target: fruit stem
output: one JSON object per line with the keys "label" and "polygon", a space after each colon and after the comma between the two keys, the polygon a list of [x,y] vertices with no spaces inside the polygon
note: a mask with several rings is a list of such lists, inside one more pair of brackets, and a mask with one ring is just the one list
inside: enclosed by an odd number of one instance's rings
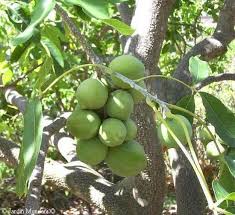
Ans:
{"label": "fruit stem", "polygon": [[152,78],[156,78],[161,77],[159,78],[164,78],[176,81],[176,82],[180,83],[188,88],[193,92],[197,93],[198,92],[195,88],[188,85],[182,81],[173,77],[169,76],[161,75],[151,75],[138,79],[133,80],[136,82],[139,82],[146,79]]}
{"label": "fruit stem", "polygon": [[62,74],[58,77],[50,84],[49,85],[41,94],[41,97],[51,88],[59,81],[64,77],[71,73],[75,72],[80,69],[82,68],[89,67],[96,67],[106,70],[107,72],[109,68],[103,65],[97,64],[82,64],[84,65],[80,65],[68,70]]}
{"label": "fruit stem", "polygon": [[202,170],[196,155],[193,145],[191,141],[191,139],[189,135],[189,133],[186,126],[179,117],[173,114],[170,114],[170,118],[172,118],[179,122],[183,129],[188,143],[191,154],[195,164],[199,172],[201,177],[205,184],[207,188],[207,191],[210,193],[207,183]]}
{"label": "fruit stem", "polygon": [[[160,112],[159,112],[155,109],[156,116],[160,119],[160,121],[164,124],[171,135],[185,155],[186,157],[189,161],[196,174],[200,184],[203,190],[208,203],[208,205],[210,209],[214,208],[214,204],[213,199],[209,191],[208,185],[207,184],[203,179],[200,173],[200,172],[194,162],[194,161],[190,155],[187,150],[183,145],[180,140],[179,140],[163,118]],[[217,212],[213,210],[215,215]]]}

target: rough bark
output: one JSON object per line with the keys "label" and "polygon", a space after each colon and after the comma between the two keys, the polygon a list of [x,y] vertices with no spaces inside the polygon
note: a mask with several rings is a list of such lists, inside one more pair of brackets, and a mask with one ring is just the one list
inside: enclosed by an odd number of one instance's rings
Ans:
{"label": "rough bark", "polygon": [[[145,1],[138,0],[136,3],[136,9],[131,24],[136,31],[132,37],[128,39],[125,49],[125,53],[131,53],[140,59],[144,62],[147,75],[160,73],[157,67],[157,62],[158,62],[162,45],[167,27],[167,22],[170,11],[175,1],[164,0],[160,1],[153,0]],[[165,170],[161,146],[157,138],[155,130],[155,123],[153,119],[153,113],[146,103],[141,103],[135,107],[135,118],[139,129],[138,136],[138,140],[143,144],[149,159],[149,164],[145,173],[135,181],[139,192],[148,204],[143,211],[138,213],[151,215],[162,214],[162,210],[165,191]],[[155,86],[149,82],[148,87],[152,93],[154,93]]]}

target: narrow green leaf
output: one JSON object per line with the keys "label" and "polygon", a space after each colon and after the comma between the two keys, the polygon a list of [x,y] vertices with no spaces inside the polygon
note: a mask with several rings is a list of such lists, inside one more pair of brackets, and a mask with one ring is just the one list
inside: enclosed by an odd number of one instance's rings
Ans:
{"label": "narrow green leaf", "polygon": [[132,35],[134,33],[134,29],[133,29],[129,26],[121,21],[116,19],[104,19],[101,21],[108,25],[114,28],[115,29],[123,35]]}
{"label": "narrow green leaf", "polygon": [[208,63],[205,61],[200,60],[198,56],[194,56],[196,57],[191,57],[189,61],[189,70],[191,74],[193,79],[193,83],[195,84],[203,80],[208,77],[211,72],[211,69]]}
{"label": "narrow green leaf", "polygon": [[48,15],[54,7],[56,1],[54,0],[38,0],[31,16],[31,21],[27,28],[25,30],[12,40],[13,45],[15,45],[15,46],[25,42],[30,38],[31,38],[35,30],[35,27],[43,21]]}
{"label": "narrow green leaf", "polygon": [[[186,96],[185,96],[180,100],[176,103],[176,105],[189,111],[193,113],[195,112],[195,103],[194,96],[192,95],[188,95]],[[189,120],[192,125],[193,121],[193,116],[191,116],[191,115],[181,111],[177,110],[173,109],[175,110],[172,110],[172,113],[177,114],[179,114],[184,116]]]}
{"label": "narrow green leaf", "polygon": [[[235,150],[233,147],[230,152],[225,155],[224,158],[226,162],[226,164],[230,172],[233,176],[235,179]],[[235,184],[235,180],[234,178],[234,182]]]}
{"label": "narrow green leaf", "polygon": [[39,74],[34,86],[34,89],[42,90],[41,89],[45,83],[47,81],[48,81],[51,76],[52,64],[52,59],[49,57],[48,56],[45,60],[38,73]]}
{"label": "narrow green leaf", "polygon": [[98,0],[100,1],[94,0],[65,0],[65,2],[82,7],[87,14],[92,16],[98,19],[106,19],[110,18],[108,10],[109,6],[107,1],[105,0]]}
{"label": "narrow green leaf", "polygon": [[41,42],[45,48],[46,47],[47,47],[46,52],[47,50],[48,49],[50,53],[48,54],[51,54],[51,57],[52,55],[61,67],[64,67],[64,61],[63,56],[60,50],[55,43],[51,40],[50,39],[50,38],[43,36],[42,35]]}
{"label": "narrow green leaf", "polygon": [[13,76],[13,73],[11,69],[10,68],[6,68],[3,72],[2,79],[3,85],[5,85],[11,81]]}
{"label": "narrow green leaf", "polygon": [[204,92],[200,92],[200,95],[202,99],[204,107],[205,107],[206,111],[206,116],[208,120],[215,128],[216,133],[217,133],[224,142],[226,144],[230,146],[235,147],[235,117],[234,113],[227,108],[221,101],[212,95]]}
{"label": "narrow green leaf", "polygon": [[224,198],[229,194],[220,183],[219,180],[215,179],[214,181],[213,179],[212,186],[215,196],[216,200],[219,201]]}
{"label": "narrow green leaf", "polygon": [[32,99],[27,103],[24,115],[24,123],[23,142],[21,146],[19,158],[20,162],[18,167],[17,170],[17,175],[16,192],[21,196],[27,193],[27,184],[29,179],[36,164],[41,145],[42,139],[43,126],[42,125],[42,109],[41,102],[37,99]]}
{"label": "narrow green leaf", "polygon": [[26,43],[18,45],[13,51],[11,55],[10,60],[12,63],[17,62],[21,57],[25,51],[30,45],[30,40],[26,42]]}

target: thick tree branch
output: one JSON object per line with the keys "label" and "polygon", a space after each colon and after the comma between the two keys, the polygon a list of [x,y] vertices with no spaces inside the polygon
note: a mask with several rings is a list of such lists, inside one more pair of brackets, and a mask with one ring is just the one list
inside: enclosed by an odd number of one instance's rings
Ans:
{"label": "thick tree branch", "polygon": [[57,13],[61,16],[63,21],[69,28],[71,32],[78,40],[80,44],[85,52],[87,56],[90,60],[92,63],[96,64],[100,64],[103,62],[102,58],[95,53],[92,48],[90,44],[86,39],[84,35],[82,35],[80,31],[78,29],[76,25],[72,20],[67,13],[62,7],[57,4],[56,3],[55,9]]}
{"label": "thick tree branch", "polygon": [[[136,215],[139,210],[143,207],[145,200],[141,198],[135,185],[135,181],[132,177],[124,179],[123,183],[119,183],[115,185],[104,179],[104,177],[87,165],[79,161],[74,161],[64,165],[56,161],[50,160],[46,160],[44,168],[44,179],[45,183],[54,187],[61,189],[67,189],[79,197],[84,199],[89,202],[99,207],[103,210],[108,214],[117,215]],[[20,149],[18,145],[10,141],[4,139],[0,137],[0,160],[6,163],[13,168],[17,166],[18,162],[18,157]]]}
{"label": "thick tree branch", "polygon": [[[160,71],[157,66],[161,50],[162,44],[164,40],[167,27],[167,23],[169,15],[175,1],[176,0],[147,0],[149,1],[136,0],[136,9],[131,24],[135,31],[134,35],[128,39],[124,52],[127,53],[131,53],[140,59],[145,65],[146,75],[156,74],[160,74]],[[165,192],[165,171],[162,150],[155,131],[155,123],[153,119],[153,113],[146,103],[141,103],[135,107],[135,117],[139,130],[137,139],[143,144],[148,157],[149,157],[149,164],[145,174],[146,177],[136,179],[137,185],[141,193],[149,203],[145,210],[145,214],[162,214],[162,209]],[[157,89],[158,97],[162,97],[161,93],[164,93],[163,87],[164,83],[157,81],[158,82],[149,80],[147,84],[151,94],[155,94]]]}
{"label": "thick tree branch", "polygon": [[230,80],[235,81],[235,73],[224,73],[214,76],[210,76],[205,79],[204,80],[200,82],[195,86],[196,90],[200,90],[202,88],[215,82],[218,82]]}
{"label": "thick tree branch", "polygon": [[[197,44],[183,57],[178,66],[174,74],[174,77],[183,81],[189,84],[191,83],[191,78],[190,74],[188,70],[189,60],[191,56],[201,55],[203,59],[208,61],[213,59],[223,54],[227,51],[227,47],[232,40],[235,39],[235,32],[234,28],[235,24],[235,0],[225,0],[224,6],[220,13],[218,22],[215,30],[212,36],[203,40]],[[181,85],[176,83],[169,83],[168,97],[168,101],[174,103],[189,92]]]}

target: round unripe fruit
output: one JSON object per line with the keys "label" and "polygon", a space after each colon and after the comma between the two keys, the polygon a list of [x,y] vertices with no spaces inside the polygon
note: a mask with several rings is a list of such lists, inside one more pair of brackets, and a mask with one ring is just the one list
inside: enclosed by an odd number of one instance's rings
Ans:
{"label": "round unripe fruit", "polygon": [[[198,135],[200,139],[204,146],[205,144],[205,146],[211,141],[213,141],[213,138],[205,127],[201,128],[200,129]],[[210,128],[208,125],[209,130],[213,133],[214,133],[214,127],[210,126]]]}
{"label": "round unripe fruit", "polygon": [[134,176],[138,174],[143,170],[145,169],[147,165],[147,161],[145,153],[143,147],[137,142],[133,140],[131,140],[119,146],[111,148],[110,149],[107,156],[105,160],[108,166],[115,174],[123,177]]}
{"label": "round unripe fruit", "polygon": [[117,90],[111,93],[106,106],[107,114],[111,117],[116,118],[122,120],[127,120],[130,116],[133,111],[134,107],[134,102],[132,96],[127,92],[123,90]]}
{"label": "round unripe fruit", "polygon": [[[137,90],[133,88],[129,89],[128,91],[132,96],[135,104],[139,103],[140,102],[145,99],[145,96]],[[137,84],[143,88],[146,88],[146,86],[144,82],[145,81],[141,81],[141,82]]]}
{"label": "round unripe fruit", "polygon": [[[158,136],[161,143],[169,148],[177,148],[178,146],[178,145],[168,130],[166,126],[162,123],[158,128]],[[182,144],[187,144],[187,141],[186,136],[184,132],[184,130],[180,122],[179,122],[175,119],[166,118],[166,122],[169,127],[174,133],[179,140],[180,140]],[[188,119],[181,115],[175,115],[179,117],[186,127],[189,134],[190,138],[192,137],[192,128],[190,123],[188,120]]]}
{"label": "round unripe fruit", "polygon": [[212,159],[216,159],[223,155],[225,151],[224,147],[223,147],[218,141],[216,145],[214,141],[212,141],[210,142],[206,145],[206,151],[207,157]]}
{"label": "round unripe fruit", "polygon": [[108,96],[108,91],[107,87],[102,84],[99,80],[91,78],[90,78],[88,79],[87,79],[80,84],[77,90],[76,96],[78,100],[78,103],[81,109],[98,109],[104,106],[107,100]]}
{"label": "round unripe fruit", "polygon": [[135,139],[135,138],[137,134],[137,127],[134,121],[130,119],[129,119],[123,123],[125,124],[127,130],[127,134],[125,139],[126,141]]}
{"label": "round unripe fruit", "polygon": [[67,127],[70,133],[74,136],[79,139],[89,139],[97,135],[101,122],[101,121],[98,115],[92,111],[86,110],[82,110],[78,108],[77,107],[69,117],[67,121]]}
{"label": "round unripe fruit", "polygon": [[77,143],[77,155],[79,159],[80,160],[85,163],[91,165],[96,165],[103,161],[104,160],[106,156],[108,151],[108,147],[102,143],[99,139],[99,138],[96,137],[88,140],[78,140]]}
{"label": "round unripe fruit", "polygon": [[[137,79],[144,77],[144,72],[145,68],[143,63],[141,61],[134,57],[130,55],[124,55],[117,57],[113,60],[111,62],[109,66],[110,69],[114,72],[120,73],[121,74],[132,80]],[[116,86],[123,89],[128,89],[130,88],[129,84],[124,83],[123,81],[116,77],[115,76],[114,74],[111,74],[111,78],[115,86]]]}
{"label": "round unripe fruit", "polygon": [[109,119],[104,120],[100,127],[99,132],[99,137],[101,141],[101,142],[110,147],[113,147],[119,145],[123,143],[126,137],[127,131],[125,126],[123,122],[120,120],[112,118],[107,118]]}

